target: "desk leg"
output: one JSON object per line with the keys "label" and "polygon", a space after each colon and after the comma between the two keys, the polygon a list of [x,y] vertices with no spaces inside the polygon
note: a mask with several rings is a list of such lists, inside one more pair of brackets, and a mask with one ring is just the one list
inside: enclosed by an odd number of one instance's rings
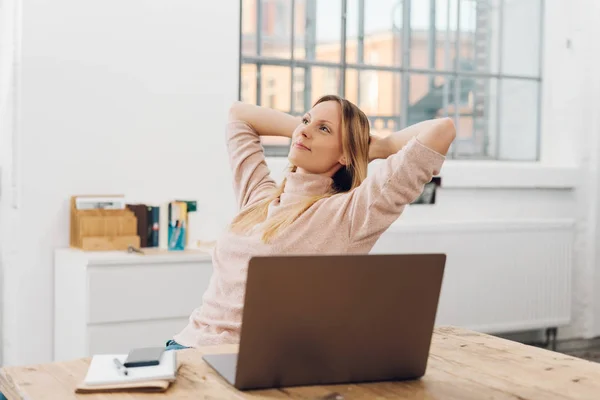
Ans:
{"label": "desk leg", "polygon": [[556,351],[557,333],[557,328],[555,327],[551,327],[553,328],[548,328],[546,331],[546,342],[548,346],[552,351]]}

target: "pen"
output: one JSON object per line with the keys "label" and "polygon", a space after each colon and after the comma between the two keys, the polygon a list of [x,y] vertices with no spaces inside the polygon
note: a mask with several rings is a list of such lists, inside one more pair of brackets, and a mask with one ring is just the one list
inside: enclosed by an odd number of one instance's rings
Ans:
{"label": "pen", "polygon": [[119,359],[115,358],[114,357],[114,362],[116,365],[119,371],[123,373],[124,375],[128,375],[128,371],[126,367],[121,363]]}

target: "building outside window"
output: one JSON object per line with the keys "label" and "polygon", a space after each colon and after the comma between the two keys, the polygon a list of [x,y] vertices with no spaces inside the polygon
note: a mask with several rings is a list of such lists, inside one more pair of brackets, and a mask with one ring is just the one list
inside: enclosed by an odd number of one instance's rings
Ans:
{"label": "building outside window", "polygon": [[[317,98],[325,94],[338,94],[357,104],[369,116],[372,132],[383,136],[423,120],[447,116],[454,119],[458,133],[448,157],[459,159],[538,160],[540,144],[541,55],[543,0],[241,0],[242,12],[241,24],[242,34],[240,71],[241,77],[240,100],[271,107],[297,115],[309,109]],[[268,156],[287,156],[289,140],[280,138],[262,138]]]}

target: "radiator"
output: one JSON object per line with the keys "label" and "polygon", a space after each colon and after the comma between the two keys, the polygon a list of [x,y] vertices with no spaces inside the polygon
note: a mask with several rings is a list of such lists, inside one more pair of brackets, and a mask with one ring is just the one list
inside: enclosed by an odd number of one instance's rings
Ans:
{"label": "radiator", "polygon": [[453,325],[488,333],[496,334],[561,326],[569,323],[571,314],[571,285],[572,251],[575,225],[572,220],[453,222],[429,224],[403,222],[401,218],[382,236],[373,249],[372,253],[396,254],[415,253],[447,253],[447,259],[436,321],[436,325]]}

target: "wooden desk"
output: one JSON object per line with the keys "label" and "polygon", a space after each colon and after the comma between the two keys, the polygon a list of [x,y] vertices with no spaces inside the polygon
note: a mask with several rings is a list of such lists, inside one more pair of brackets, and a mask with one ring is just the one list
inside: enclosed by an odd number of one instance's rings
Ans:
{"label": "wooden desk", "polygon": [[453,400],[510,399],[541,399],[545,400],[570,399],[600,399],[600,364],[594,363],[553,352],[461,329],[444,327],[435,330],[426,376],[417,381],[302,387],[246,392],[240,392],[233,389],[201,359],[202,352],[234,352],[237,346],[226,346],[180,351],[179,358],[183,363],[176,382],[164,393],[144,394],[125,393],[115,394],[75,394],[73,389],[85,376],[89,359],[83,359],[57,363],[22,367],[8,367],[0,370],[0,389],[10,399],[44,400],[49,399],[87,399],[91,400],[144,399],[287,399],[291,398],[308,399],[430,399]]}

